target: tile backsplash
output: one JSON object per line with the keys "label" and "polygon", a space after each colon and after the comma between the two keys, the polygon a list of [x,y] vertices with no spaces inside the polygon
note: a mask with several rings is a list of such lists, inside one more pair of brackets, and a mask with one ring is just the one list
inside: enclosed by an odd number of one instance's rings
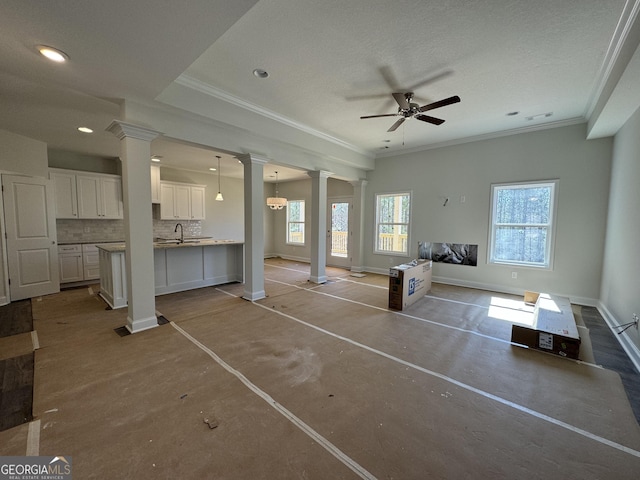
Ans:
{"label": "tile backsplash", "polygon": [[[125,237],[124,224],[124,220],[57,219],[57,239],[58,243],[90,243],[113,242],[124,241]],[[185,220],[180,222],[154,219],[153,224],[154,237],[175,238],[180,234],[174,232],[177,223],[181,223],[183,227],[185,236],[201,236],[201,221],[192,220],[192,221]]]}

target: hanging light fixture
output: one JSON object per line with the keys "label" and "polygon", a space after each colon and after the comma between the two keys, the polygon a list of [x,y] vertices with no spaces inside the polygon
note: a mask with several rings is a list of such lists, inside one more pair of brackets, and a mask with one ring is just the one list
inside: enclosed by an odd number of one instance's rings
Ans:
{"label": "hanging light fixture", "polygon": [[275,172],[276,178],[276,193],[275,197],[267,197],[267,205],[273,210],[280,210],[287,206],[287,199],[278,196],[278,171]]}
{"label": "hanging light fixture", "polygon": [[215,199],[217,201],[222,201],[224,200],[222,194],[221,195],[220,182],[220,156],[216,156],[216,157],[218,160],[218,170],[217,168],[218,176],[218,192]]}

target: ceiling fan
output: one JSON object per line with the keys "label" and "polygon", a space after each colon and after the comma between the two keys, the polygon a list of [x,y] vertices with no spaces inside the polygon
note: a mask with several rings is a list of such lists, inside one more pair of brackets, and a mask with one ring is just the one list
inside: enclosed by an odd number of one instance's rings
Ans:
{"label": "ceiling fan", "polygon": [[392,93],[393,97],[399,105],[398,113],[363,116],[359,117],[363,119],[396,116],[402,116],[386,131],[391,132],[396,130],[406,119],[415,116],[416,119],[436,125],[444,123],[443,119],[436,118],[422,113],[431,110],[453,104],[461,101],[459,96],[454,96],[435,102],[420,107],[417,103],[412,102],[413,96],[413,92],[408,92],[404,93]]}

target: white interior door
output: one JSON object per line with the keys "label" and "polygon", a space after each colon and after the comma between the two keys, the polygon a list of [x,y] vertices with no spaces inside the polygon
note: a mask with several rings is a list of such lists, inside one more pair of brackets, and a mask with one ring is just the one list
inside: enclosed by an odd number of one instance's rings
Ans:
{"label": "white interior door", "polygon": [[349,268],[351,265],[351,258],[350,243],[351,237],[350,218],[352,210],[352,201],[349,197],[339,199],[329,199],[328,206],[328,215],[327,224],[328,228],[327,243],[327,265]]}
{"label": "white interior door", "polygon": [[2,184],[7,241],[7,259],[9,276],[11,301],[54,293],[60,289],[56,239],[55,204],[52,184],[50,180],[34,177],[2,175]]}

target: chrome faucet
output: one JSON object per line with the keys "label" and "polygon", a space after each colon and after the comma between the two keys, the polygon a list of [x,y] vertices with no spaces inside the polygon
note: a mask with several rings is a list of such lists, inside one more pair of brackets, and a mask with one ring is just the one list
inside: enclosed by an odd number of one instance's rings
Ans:
{"label": "chrome faucet", "polygon": [[178,227],[180,227],[180,243],[184,243],[183,227],[181,223],[177,223],[177,224],[174,230],[174,234],[176,231],[177,233]]}

